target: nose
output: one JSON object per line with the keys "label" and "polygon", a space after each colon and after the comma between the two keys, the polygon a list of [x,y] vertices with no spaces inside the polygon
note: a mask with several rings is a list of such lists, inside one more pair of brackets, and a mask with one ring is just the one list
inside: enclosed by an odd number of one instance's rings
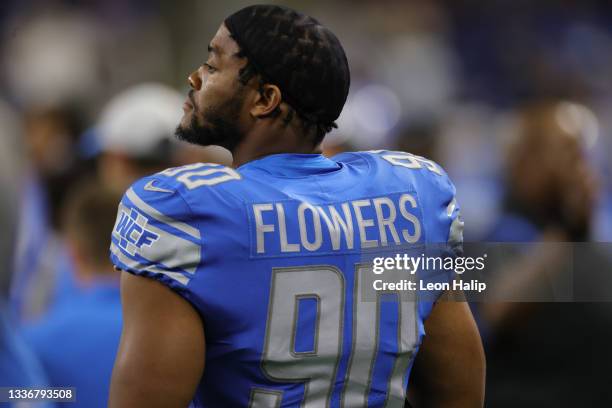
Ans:
{"label": "nose", "polygon": [[191,88],[195,90],[199,90],[201,88],[202,82],[199,76],[197,71],[193,71],[188,77],[188,82]]}

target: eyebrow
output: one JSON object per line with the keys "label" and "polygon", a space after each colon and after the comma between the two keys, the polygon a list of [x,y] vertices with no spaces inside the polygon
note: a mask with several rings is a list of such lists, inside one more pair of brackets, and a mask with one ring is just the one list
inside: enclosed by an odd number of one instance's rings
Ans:
{"label": "eyebrow", "polygon": [[209,44],[207,48],[208,52],[214,54],[220,55],[223,54],[222,50],[216,46],[212,44]]}

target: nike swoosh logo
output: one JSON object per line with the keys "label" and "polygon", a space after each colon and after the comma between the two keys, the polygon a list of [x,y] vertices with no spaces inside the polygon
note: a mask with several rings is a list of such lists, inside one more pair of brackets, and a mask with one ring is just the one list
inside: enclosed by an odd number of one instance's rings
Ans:
{"label": "nike swoosh logo", "polygon": [[157,180],[150,180],[143,188],[144,190],[153,192],[170,193],[174,193],[174,191],[158,187],[154,186],[154,182]]}

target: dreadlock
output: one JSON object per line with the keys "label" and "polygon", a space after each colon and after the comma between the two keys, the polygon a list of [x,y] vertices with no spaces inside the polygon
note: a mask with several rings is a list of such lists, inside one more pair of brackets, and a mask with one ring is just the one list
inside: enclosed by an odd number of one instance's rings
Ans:
{"label": "dreadlock", "polygon": [[[346,100],[350,83],[350,76],[347,59],[340,43],[333,33],[313,18],[285,7],[266,5],[248,6],[225,19],[225,25],[241,49],[237,56],[247,58],[247,65],[240,70],[238,79],[244,85],[258,74],[260,93],[266,83],[272,83],[278,86],[281,91],[283,100],[290,108],[283,120],[284,125],[289,125],[294,117],[298,117],[306,134],[311,135],[315,145],[319,144],[327,133],[337,126],[335,122],[339,115]],[[280,108],[272,114],[280,115]]]}

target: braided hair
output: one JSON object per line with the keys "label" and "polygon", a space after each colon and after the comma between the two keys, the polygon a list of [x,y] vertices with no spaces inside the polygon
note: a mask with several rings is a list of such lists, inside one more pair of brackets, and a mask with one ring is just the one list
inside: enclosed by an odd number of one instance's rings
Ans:
{"label": "braided hair", "polygon": [[[326,133],[337,127],[335,120],[339,117],[347,97],[350,84],[350,73],[346,56],[338,38],[314,18],[285,7],[273,5],[256,5],[244,8],[226,18],[225,25],[240,48],[238,56],[247,58],[247,65],[240,70],[239,81],[244,84],[248,83],[254,76],[259,75],[259,88],[262,93],[264,83],[273,83],[281,89],[282,99],[291,107],[283,121],[287,126],[295,116],[299,116],[306,134],[313,132],[315,145],[321,142]],[[280,114],[279,108],[273,114]]]}

